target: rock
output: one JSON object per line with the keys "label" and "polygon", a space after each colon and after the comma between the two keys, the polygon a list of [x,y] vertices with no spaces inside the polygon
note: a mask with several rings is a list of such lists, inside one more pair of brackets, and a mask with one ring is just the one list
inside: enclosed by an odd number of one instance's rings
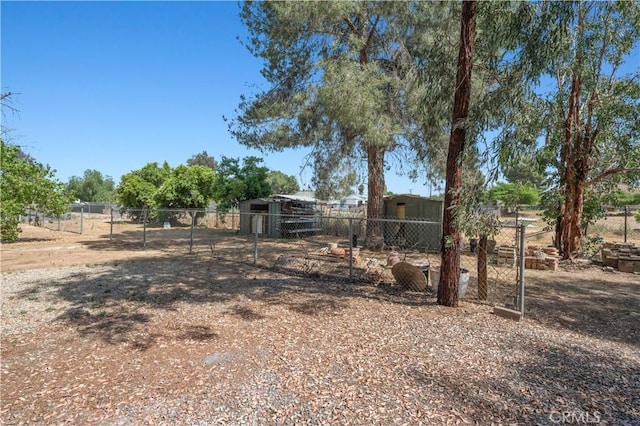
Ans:
{"label": "rock", "polygon": [[378,259],[374,258],[365,258],[365,262],[367,267],[375,267],[379,266],[379,262]]}
{"label": "rock", "polygon": [[229,363],[233,361],[236,356],[232,353],[216,353],[214,354],[205,356],[203,360],[203,364],[205,365]]}
{"label": "rock", "polygon": [[337,248],[331,248],[330,251],[332,255],[339,256],[345,256],[346,251],[345,250],[344,248],[340,248],[336,247]]}
{"label": "rock", "polygon": [[284,266],[292,263],[293,259],[290,258],[284,255],[280,255],[276,260],[276,264],[279,266]]}
{"label": "rock", "polygon": [[400,256],[398,252],[393,251],[389,253],[387,257],[387,266],[393,267],[395,265],[400,262]]}
{"label": "rock", "polygon": [[416,266],[413,265],[406,262],[399,262],[392,266],[392,274],[398,285],[404,289],[407,289],[417,291],[424,291],[427,286],[427,279],[422,270]]}

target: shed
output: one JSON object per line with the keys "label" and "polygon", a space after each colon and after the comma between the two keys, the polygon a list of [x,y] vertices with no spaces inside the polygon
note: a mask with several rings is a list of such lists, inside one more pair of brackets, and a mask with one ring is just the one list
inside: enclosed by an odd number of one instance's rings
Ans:
{"label": "shed", "polygon": [[[247,200],[239,202],[240,218],[240,223],[239,234],[244,235],[254,234],[257,227],[259,233],[270,237],[274,237],[278,236],[278,222],[282,208],[282,204],[273,199],[267,198],[261,198],[259,199]],[[259,216],[254,215],[254,213],[259,213]]]}
{"label": "shed", "polygon": [[411,247],[430,250],[440,250],[442,234],[443,201],[410,194],[402,194],[384,197],[384,217],[432,222],[433,223],[412,223],[384,222],[383,230],[385,242],[388,246]]}
{"label": "shed", "polygon": [[260,233],[270,237],[291,237],[311,234],[321,230],[319,218],[316,214],[320,212],[323,203],[311,197],[299,195],[275,195],[271,197],[244,201],[240,201],[240,234],[245,235],[254,233],[256,229]]}

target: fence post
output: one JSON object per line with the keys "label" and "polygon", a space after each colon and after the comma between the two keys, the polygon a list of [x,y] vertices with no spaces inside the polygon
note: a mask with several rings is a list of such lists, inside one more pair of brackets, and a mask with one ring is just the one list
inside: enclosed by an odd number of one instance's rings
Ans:
{"label": "fence post", "polygon": [[146,227],[147,213],[147,209],[143,209],[142,213],[143,219],[143,247],[147,248],[146,247]]}
{"label": "fence post", "polygon": [[191,222],[190,239],[189,254],[192,254],[193,240],[194,227],[195,219],[195,212],[193,209],[191,212],[191,217],[192,221]]}
{"label": "fence post", "polygon": [[523,224],[519,226],[520,232],[519,236],[520,238],[519,263],[519,308],[522,318],[524,317],[525,311],[524,299],[525,295],[525,281],[524,277],[525,269],[525,252],[526,254],[525,245],[525,225]]}
{"label": "fence post", "polygon": [[57,218],[58,229],[56,230],[61,231],[61,219],[59,215]]}
{"label": "fence post", "polygon": [[81,209],[80,214],[81,212],[80,219],[80,234],[83,234],[83,220],[84,212],[84,208],[82,205]]}
{"label": "fence post", "polygon": [[111,206],[110,211],[110,241],[112,241],[113,229],[113,209]]}
{"label": "fence post", "polygon": [[629,206],[625,206],[624,213],[624,242],[627,243],[628,217],[630,211]]}
{"label": "fence post", "polygon": [[353,280],[353,220],[350,216],[348,219],[349,227],[349,235],[348,239],[349,243],[349,278]]}
{"label": "fence post", "polygon": [[251,215],[250,217],[250,221],[251,225],[255,227],[254,234],[254,266],[257,266],[258,258],[258,235],[259,229],[258,231],[257,220],[254,224],[254,219],[255,215]]}

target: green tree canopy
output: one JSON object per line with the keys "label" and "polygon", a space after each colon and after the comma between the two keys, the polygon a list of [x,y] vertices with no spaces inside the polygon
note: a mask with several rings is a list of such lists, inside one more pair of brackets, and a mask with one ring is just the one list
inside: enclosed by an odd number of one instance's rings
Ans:
{"label": "green tree canopy", "polygon": [[489,199],[503,201],[506,207],[511,208],[526,205],[536,205],[540,200],[540,192],[534,187],[529,185],[516,183],[510,183],[498,182],[489,192]]}
{"label": "green tree canopy", "polygon": [[543,188],[546,177],[544,171],[540,169],[543,167],[544,163],[541,163],[534,155],[525,153],[514,157],[509,164],[506,164],[501,167],[505,179],[510,183],[514,183],[532,186],[538,188]]}
{"label": "green tree canopy", "polygon": [[206,208],[211,200],[213,199],[215,174],[212,169],[207,166],[199,165],[194,165],[190,166],[180,165],[173,169],[170,175],[155,192],[153,196],[155,207],[168,209],[179,208],[190,208],[199,209]]}
{"label": "green tree canopy", "polygon": [[27,207],[37,205],[38,209],[47,215],[58,216],[66,212],[71,199],[66,193],[64,185],[55,179],[55,171],[48,166],[44,166],[23,153],[19,146],[9,145],[0,139],[0,192],[2,199],[0,210],[0,224],[1,238],[3,242],[17,241],[20,231],[18,216],[24,214]]}
{"label": "green tree canopy", "polygon": [[[527,88],[519,96],[512,96],[501,122],[502,130],[496,144],[502,164],[507,164],[524,152],[534,155],[549,177],[543,199],[545,219],[556,226],[556,245],[566,259],[581,254],[583,229],[599,215],[594,214],[603,195],[615,188],[617,182],[637,182],[640,178],[640,82],[637,67],[629,74],[622,73],[622,65],[629,60],[637,60],[633,51],[640,35],[640,4],[636,2],[561,2],[545,1],[533,3],[531,13],[525,16],[521,28],[502,70],[521,80],[513,86]],[[594,205],[594,211],[585,211]]]}
{"label": "green tree canopy", "polygon": [[236,158],[229,158],[223,156],[219,164],[215,179],[214,190],[214,198],[221,210],[227,210],[233,207],[238,207],[240,201],[257,198],[264,197],[271,195],[271,188],[267,179],[268,173],[268,169],[260,165],[263,160],[252,156],[244,158],[241,166],[240,160]]}
{"label": "green tree canopy", "polygon": [[353,193],[353,187],[357,185],[358,181],[358,178],[356,173],[352,171],[343,173],[333,174],[330,176],[324,176],[324,172],[328,169],[318,170],[312,181],[315,187],[315,195],[317,199],[321,200],[340,199],[348,196]]}
{"label": "green tree canopy", "polygon": [[67,184],[67,188],[70,194],[74,198],[86,202],[111,202],[115,200],[115,185],[113,179],[109,176],[103,176],[102,173],[96,170],[85,170],[83,177],[72,176]]}
{"label": "green tree canopy", "polygon": [[610,194],[608,198],[608,202],[614,206],[620,207],[629,206],[636,206],[640,205],[640,192],[636,192],[634,193],[618,189]]}
{"label": "green tree canopy", "polygon": [[150,217],[155,218],[170,219],[173,214],[159,216],[159,209],[205,209],[213,198],[214,190],[215,173],[211,168],[201,165],[186,166],[180,165],[173,169],[165,162],[161,167],[155,162],[146,164],[143,168],[123,175],[116,191],[118,201],[125,209],[129,210],[133,217],[140,218],[141,209],[149,209]]}
{"label": "green tree canopy", "polygon": [[[344,1],[302,2],[245,2],[240,16],[251,34],[246,44],[252,54],[264,60],[263,75],[271,87],[256,95],[242,96],[237,116],[230,124],[230,130],[237,140],[248,146],[271,150],[303,146],[312,148],[311,161],[314,168],[314,183],[317,189],[330,188],[331,184],[349,178],[350,171],[366,163],[368,196],[367,215],[372,218],[382,217],[385,163],[385,153],[403,145],[400,140],[406,115],[402,113],[410,90],[411,74],[409,70],[411,62],[402,39],[404,31],[396,26],[398,19],[409,7],[403,2],[348,2]],[[382,247],[382,228],[380,223],[374,222],[367,228],[366,245]]]}
{"label": "green tree canopy", "polygon": [[279,171],[270,170],[267,175],[267,181],[270,185],[272,194],[292,194],[301,190],[298,182],[295,176],[291,175],[287,175]]}
{"label": "green tree canopy", "polygon": [[217,167],[217,163],[214,157],[209,155],[205,149],[202,152],[192,156],[192,157],[187,160],[187,165],[191,166],[196,165],[200,165],[208,167],[215,171]]}
{"label": "green tree canopy", "polygon": [[139,170],[135,170],[126,174],[121,177],[121,181],[116,190],[116,196],[119,203],[124,207],[130,209],[138,209],[154,207],[154,195],[157,190],[171,174],[171,168],[165,160],[161,167],[155,162],[149,163]]}

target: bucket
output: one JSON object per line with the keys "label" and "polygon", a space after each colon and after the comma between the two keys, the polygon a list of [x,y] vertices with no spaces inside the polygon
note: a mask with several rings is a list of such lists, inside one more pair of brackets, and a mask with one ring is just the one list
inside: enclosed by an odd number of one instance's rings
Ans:
{"label": "bucket", "polygon": [[431,286],[434,293],[437,293],[438,289],[440,274],[440,267],[431,267],[429,271],[430,277]]}
{"label": "bucket", "polygon": [[[458,299],[463,298],[466,293],[469,281],[470,275],[469,271],[467,269],[461,268],[459,283],[458,288]],[[430,269],[430,276],[432,288],[436,294],[438,290],[439,281],[440,277],[440,267],[434,267]]]}
{"label": "bucket", "polygon": [[466,293],[469,281],[470,275],[469,271],[466,269],[461,269],[461,270],[458,289],[458,299],[463,298]]}
{"label": "bucket", "polygon": [[419,266],[419,268],[425,276],[426,280],[427,280],[427,284],[429,283],[430,273],[430,266],[428,265],[424,265],[426,266]]}

